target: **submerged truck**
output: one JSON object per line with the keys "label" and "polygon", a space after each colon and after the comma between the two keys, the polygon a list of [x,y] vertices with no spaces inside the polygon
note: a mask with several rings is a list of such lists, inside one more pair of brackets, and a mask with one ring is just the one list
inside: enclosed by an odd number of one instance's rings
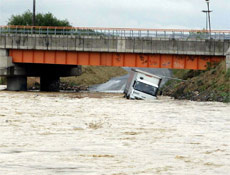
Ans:
{"label": "submerged truck", "polygon": [[151,100],[156,99],[158,90],[160,86],[162,79],[162,78],[144,71],[137,69],[131,69],[131,72],[126,85],[124,92],[126,98],[129,99],[144,99]]}

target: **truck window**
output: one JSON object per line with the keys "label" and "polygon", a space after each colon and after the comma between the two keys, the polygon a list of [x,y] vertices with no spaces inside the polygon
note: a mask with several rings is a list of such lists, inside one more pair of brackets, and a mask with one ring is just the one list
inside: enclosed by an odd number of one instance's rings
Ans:
{"label": "truck window", "polygon": [[134,89],[141,92],[154,96],[156,96],[157,90],[157,88],[153,86],[147,84],[137,81],[134,86]]}

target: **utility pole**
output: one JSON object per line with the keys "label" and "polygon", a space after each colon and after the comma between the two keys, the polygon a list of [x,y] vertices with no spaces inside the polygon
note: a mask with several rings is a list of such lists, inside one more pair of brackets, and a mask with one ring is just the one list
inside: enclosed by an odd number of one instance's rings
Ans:
{"label": "utility pole", "polygon": [[211,19],[210,14],[212,11],[210,9],[210,0],[206,0],[207,4],[208,11],[207,9],[208,18],[209,30],[210,34],[211,32]]}
{"label": "utility pole", "polygon": [[209,27],[208,20],[208,11],[206,10],[202,10],[202,12],[206,14],[206,31],[208,31],[208,25]]}
{"label": "utility pole", "polygon": [[35,20],[36,12],[36,0],[33,0],[33,14],[32,25],[35,26],[36,24],[36,18]]}

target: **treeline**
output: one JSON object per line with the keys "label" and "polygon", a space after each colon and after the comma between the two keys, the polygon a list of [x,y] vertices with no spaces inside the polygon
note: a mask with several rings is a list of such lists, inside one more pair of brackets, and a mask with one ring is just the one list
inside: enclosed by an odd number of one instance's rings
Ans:
{"label": "treeline", "polygon": [[[69,21],[67,19],[63,20],[58,19],[51,13],[49,12],[44,14],[40,13],[36,14],[36,21],[35,19],[36,26],[54,26],[65,27],[69,27],[71,26]],[[8,25],[17,25],[28,26],[32,26],[32,23],[33,13],[29,10],[20,15],[12,15],[8,21]]]}

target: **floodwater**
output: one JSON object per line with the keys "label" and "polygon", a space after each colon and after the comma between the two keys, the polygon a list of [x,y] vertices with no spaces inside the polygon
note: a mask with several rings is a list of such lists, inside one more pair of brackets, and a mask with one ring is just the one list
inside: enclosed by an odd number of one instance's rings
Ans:
{"label": "floodwater", "polygon": [[184,175],[212,175],[217,174],[226,175],[230,174],[230,105],[224,103],[180,101],[174,100],[164,96],[155,101],[133,101],[122,98],[122,94],[80,93],[50,93],[28,92],[12,92],[0,91],[0,175],[7,175],[101,175],[173,175],[177,174]]}

